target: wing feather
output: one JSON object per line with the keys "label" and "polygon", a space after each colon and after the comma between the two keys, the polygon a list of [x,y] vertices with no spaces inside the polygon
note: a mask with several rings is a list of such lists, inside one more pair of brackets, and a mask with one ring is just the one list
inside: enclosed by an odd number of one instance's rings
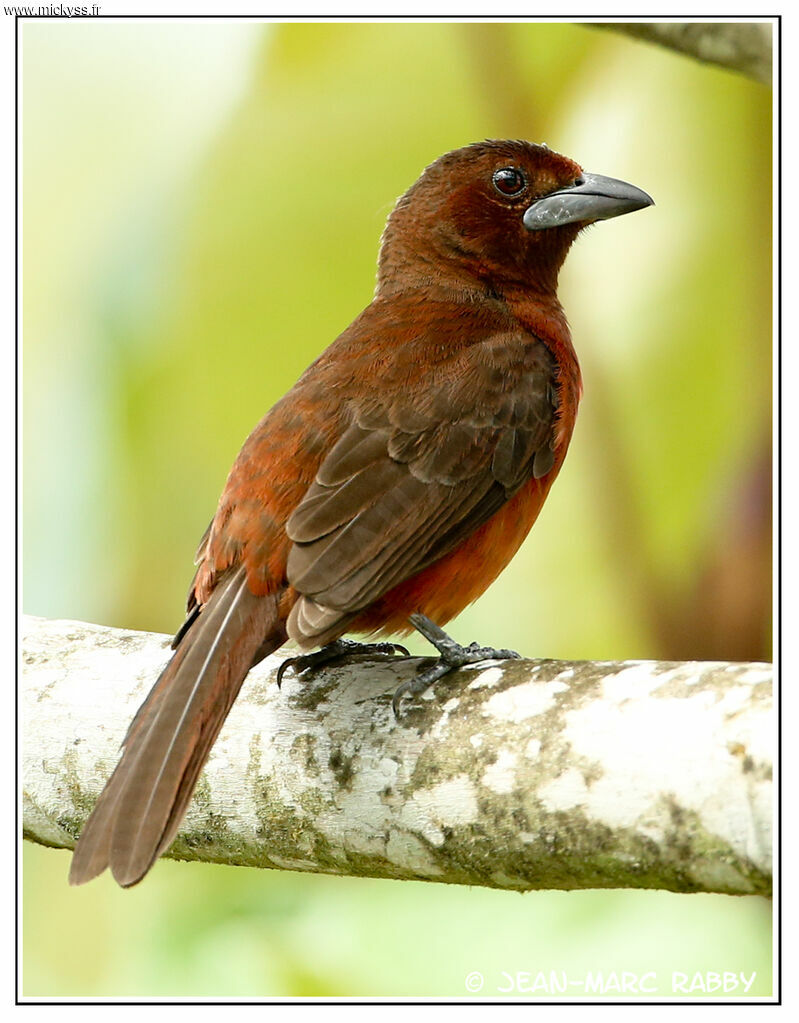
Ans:
{"label": "wing feather", "polygon": [[327,456],[302,502],[288,520],[286,531],[293,544],[288,558],[287,578],[302,596],[289,620],[289,633],[303,643],[328,634],[340,623],[450,551],[484,523],[531,478],[546,474],[554,463],[554,427],[557,404],[556,361],[543,343],[513,338],[482,347],[449,386],[417,396],[408,389],[387,390],[380,404],[372,397],[368,408],[354,410],[352,423]]}

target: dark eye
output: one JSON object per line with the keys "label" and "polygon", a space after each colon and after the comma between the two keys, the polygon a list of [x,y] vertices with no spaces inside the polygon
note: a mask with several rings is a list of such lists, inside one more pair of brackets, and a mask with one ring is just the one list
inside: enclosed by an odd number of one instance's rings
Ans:
{"label": "dark eye", "polygon": [[493,184],[497,191],[504,196],[510,197],[519,195],[526,187],[526,178],[522,171],[513,167],[506,167],[496,171],[493,176]]}

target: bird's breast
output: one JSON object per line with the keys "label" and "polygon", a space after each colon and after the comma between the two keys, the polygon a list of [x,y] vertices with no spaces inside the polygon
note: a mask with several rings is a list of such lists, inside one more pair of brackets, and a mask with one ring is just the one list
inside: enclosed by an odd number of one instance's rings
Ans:
{"label": "bird's breast", "polygon": [[480,596],[510,562],[535,522],[563,458],[557,460],[551,472],[539,479],[532,479],[487,521],[453,551],[394,588],[363,612],[352,625],[353,631],[366,633],[405,634],[413,631],[407,620],[410,613],[421,612],[442,625],[449,621]]}

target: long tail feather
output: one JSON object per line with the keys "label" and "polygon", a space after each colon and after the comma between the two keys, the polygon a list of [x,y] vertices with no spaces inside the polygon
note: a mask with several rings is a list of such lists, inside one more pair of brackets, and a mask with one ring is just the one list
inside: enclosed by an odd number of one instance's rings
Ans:
{"label": "long tail feather", "polygon": [[83,884],[110,866],[117,883],[126,887],[138,882],[172,841],[185,812],[201,770],[254,659],[285,642],[285,629],[279,619],[277,596],[256,597],[250,591],[242,568],[220,584],[187,634],[132,722],[125,740],[123,755],[78,840],[71,864],[70,884]]}

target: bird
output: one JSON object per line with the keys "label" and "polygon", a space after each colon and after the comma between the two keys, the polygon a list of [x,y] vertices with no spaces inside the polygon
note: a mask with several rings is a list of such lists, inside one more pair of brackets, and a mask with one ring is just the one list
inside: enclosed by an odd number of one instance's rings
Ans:
{"label": "bird", "polygon": [[375,297],[253,429],[232,466],[214,516],[198,547],[185,620],[173,643],[175,652],[128,727],[117,764],[76,843],[68,880],[81,885],[109,868],[122,888],[138,883],[173,841],[207,757],[250,668],[292,639],[302,652],[281,665],[301,677],[328,660],[360,650],[377,655],[408,653],[396,643],[355,644],[344,633],[392,637],[419,630],[440,656],[397,690],[391,703],[399,720],[403,701],[416,697],[446,673],[466,663],[518,655],[511,651],[457,643],[441,628],[481,594],[507,565],[534,524],[569,448],[582,388],[580,370],[557,291],[558,273],[575,238],[586,226],[654,205],[649,195],[626,182],[592,173],[547,146],[522,140],[486,140],[448,152],[432,162],[392,208],[380,241]]}

